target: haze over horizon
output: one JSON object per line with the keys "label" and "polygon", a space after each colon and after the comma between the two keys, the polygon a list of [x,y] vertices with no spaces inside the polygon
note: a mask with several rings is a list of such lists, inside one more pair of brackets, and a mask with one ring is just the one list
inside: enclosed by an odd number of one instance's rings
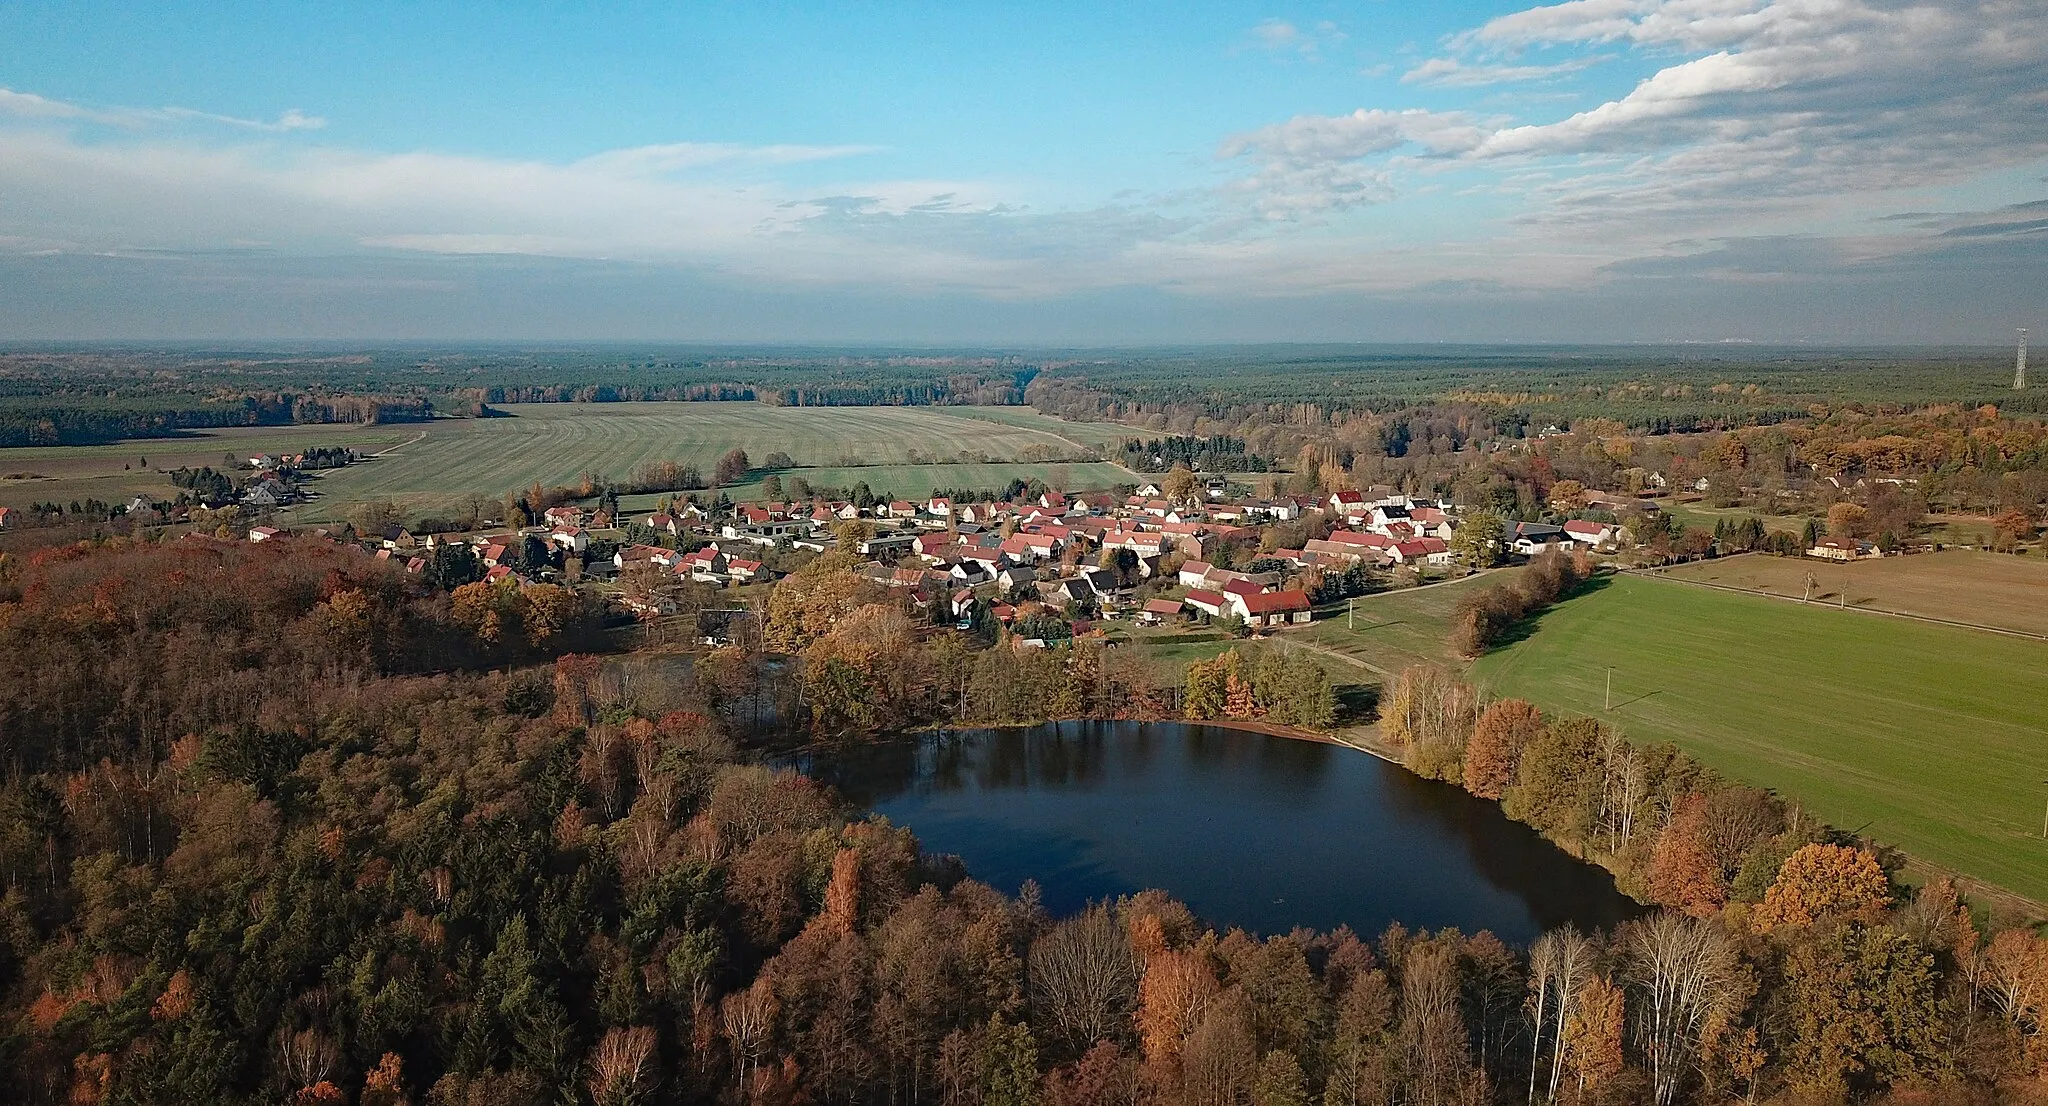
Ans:
{"label": "haze over horizon", "polygon": [[0,20],[0,342],[74,339],[619,341],[1082,346],[1236,342],[1709,342],[2003,345],[2018,325],[2048,330],[2048,8],[2021,0],[1571,0],[1557,4],[1360,2],[1287,5],[888,5],[861,11],[625,6],[603,11],[283,10],[245,4],[9,4]]}

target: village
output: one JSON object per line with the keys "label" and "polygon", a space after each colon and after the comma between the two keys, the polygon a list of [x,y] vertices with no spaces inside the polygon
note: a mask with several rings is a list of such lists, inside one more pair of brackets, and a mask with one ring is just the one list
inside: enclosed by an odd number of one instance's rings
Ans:
{"label": "village", "polygon": [[[1485,511],[1472,528],[1453,503],[1382,486],[1312,495],[1261,495],[1221,474],[1176,473],[1114,492],[1040,491],[1005,501],[996,498],[736,503],[694,494],[667,497],[645,514],[574,501],[545,506],[530,525],[445,529],[391,524],[369,531],[351,525],[288,527],[283,516],[311,494],[296,457],[254,457],[228,503],[163,505],[138,499],[128,510],[137,521],[192,522],[196,533],[228,536],[231,521],[247,517],[246,540],[258,543],[287,538],[353,543],[414,573],[438,572],[444,587],[478,580],[514,586],[542,583],[578,585],[603,595],[621,615],[656,622],[712,606],[728,614],[747,609],[775,579],[820,555],[845,550],[859,576],[896,595],[933,625],[1001,625],[1027,647],[1103,635],[1113,623],[1142,627],[1216,626],[1240,634],[1259,634],[1310,622],[1318,611],[1365,593],[1445,579],[1558,548],[1614,553],[1631,538],[1617,518],[1656,514],[1654,500],[1592,493],[1570,506],[1592,516],[1553,523],[1505,522]],[[705,622],[710,644],[724,640],[720,622]],[[729,589],[733,594],[714,603],[707,593]]]}

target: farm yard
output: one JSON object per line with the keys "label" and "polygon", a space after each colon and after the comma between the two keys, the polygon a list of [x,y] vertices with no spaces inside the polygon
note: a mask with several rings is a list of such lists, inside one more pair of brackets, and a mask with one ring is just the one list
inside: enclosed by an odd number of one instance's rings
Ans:
{"label": "farm yard", "polygon": [[2048,559],[1952,549],[1929,554],[1886,558],[1849,564],[1751,554],[1694,562],[1659,571],[1658,575],[1781,596],[1805,597],[1808,578],[1814,582],[1812,598],[1815,602],[1953,621],[2048,637]]}
{"label": "farm yard", "polygon": [[[140,492],[168,497],[173,491],[160,470],[222,463],[223,457],[346,445],[363,452],[389,452],[364,464],[325,473],[315,486],[323,498],[294,514],[307,520],[341,514],[352,503],[385,498],[413,507],[438,506],[470,494],[494,496],[533,484],[565,485],[588,471],[622,479],[643,463],[669,461],[696,466],[708,476],[720,454],[735,446],[746,449],[757,465],[773,452],[787,453],[812,485],[833,486],[865,481],[877,491],[919,496],[933,487],[999,487],[1013,478],[1066,476],[1076,487],[1134,479],[1125,469],[1104,463],[1066,462],[1119,440],[1124,430],[1109,424],[1070,423],[1021,408],[913,407],[778,407],[748,402],[504,404],[509,419],[438,419],[429,423],[241,428],[101,446],[14,449],[0,456],[0,467],[33,477],[0,480],[0,505],[91,498],[121,502]],[[758,484],[730,489],[741,497],[758,491]],[[135,465],[144,456],[155,473]]]}
{"label": "farm yard", "polygon": [[[1638,742],[1671,741],[1729,776],[1777,789],[1831,824],[1900,847],[1919,859],[2048,902],[2048,841],[2041,838],[2048,766],[2048,643],[1966,629],[1869,615],[1624,575],[1540,615],[1527,637],[1477,661],[1470,674],[1490,695],[1524,697],[1547,709],[1603,717]],[[1995,606],[2002,589],[1979,581],[1976,611]],[[1612,669],[1612,711],[1602,708],[1608,670]]]}

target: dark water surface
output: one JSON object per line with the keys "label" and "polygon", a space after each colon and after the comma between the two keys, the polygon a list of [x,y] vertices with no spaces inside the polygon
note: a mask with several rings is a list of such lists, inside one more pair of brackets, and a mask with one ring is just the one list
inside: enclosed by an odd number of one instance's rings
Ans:
{"label": "dark water surface", "polygon": [[799,766],[850,799],[913,829],[927,851],[958,854],[974,877],[1013,894],[1027,878],[1040,882],[1048,910],[1064,915],[1093,900],[1149,888],[1165,889],[1210,923],[1272,933],[1345,924],[1369,936],[1396,920],[1412,928],[1489,929],[1507,941],[1527,941],[1557,924],[1604,928],[1641,912],[1602,869],[1575,860],[1485,801],[1352,749],[1219,728],[1173,723],[1081,722],[1017,729],[962,731],[811,754]]}

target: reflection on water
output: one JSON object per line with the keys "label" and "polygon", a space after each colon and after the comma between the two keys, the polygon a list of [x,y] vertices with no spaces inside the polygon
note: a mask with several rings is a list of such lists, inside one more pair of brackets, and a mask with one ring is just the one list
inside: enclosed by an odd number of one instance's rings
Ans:
{"label": "reflection on water", "polygon": [[1370,935],[1396,919],[1413,928],[1491,929],[1506,940],[1525,941],[1558,924],[1605,927],[1639,912],[1599,868],[1578,862],[1482,800],[1349,749],[1212,727],[1171,723],[1089,722],[926,735],[888,744],[817,753],[799,765],[849,798],[915,830],[927,851],[958,854],[975,877],[1012,893],[1028,878],[1041,883],[1048,908],[1062,914],[1097,899],[1154,887],[1169,891],[1213,923],[1270,933],[1347,924]]}

